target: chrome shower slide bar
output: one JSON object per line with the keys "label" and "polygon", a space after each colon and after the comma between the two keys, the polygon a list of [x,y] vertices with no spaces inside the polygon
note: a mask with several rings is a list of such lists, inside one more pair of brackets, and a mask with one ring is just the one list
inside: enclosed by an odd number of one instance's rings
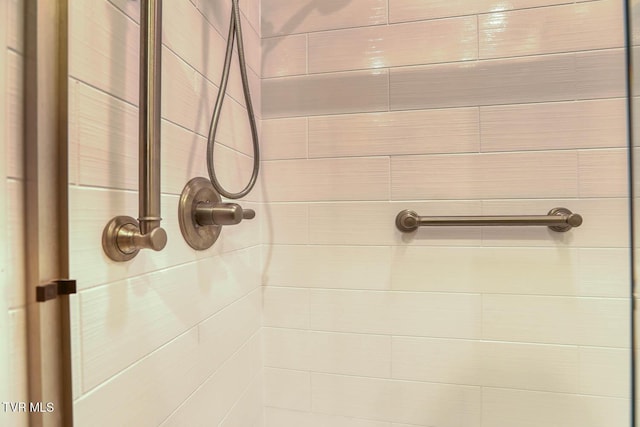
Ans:
{"label": "chrome shower slide bar", "polygon": [[399,213],[396,218],[396,225],[399,230],[403,232],[412,232],[423,226],[548,226],[552,231],[563,232],[568,231],[574,227],[578,227],[582,224],[583,220],[581,215],[573,213],[568,209],[560,207],[552,209],[547,215],[511,216],[420,216],[415,212],[411,210],[404,210]]}
{"label": "chrome shower slide bar", "polygon": [[137,220],[128,216],[119,216],[112,218],[103,231],[102,241],[104,252],[114,261],[128,261],[137,255],[140,249],[152,249],[159,252],[166,246],[167,234],[161,226],[161,208],[160,165],[161,141],[160,137],[161,121],[161,63],[162,41],[162,0],[140,0],[140,81],[139,104],[139,216]]}

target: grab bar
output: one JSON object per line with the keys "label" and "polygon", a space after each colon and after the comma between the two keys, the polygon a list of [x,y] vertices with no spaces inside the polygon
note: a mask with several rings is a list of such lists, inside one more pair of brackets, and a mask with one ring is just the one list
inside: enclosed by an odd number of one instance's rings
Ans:
{"label": "grab bar", "polygon": [[415,212],[411,210],[402,210],[396,217],[396,225],[399,230],[403,232],[412,232],[423,226],[548,226],[551,230],[559,232],[564,232],[568,231],[574,227],[578,227],[582,224],[583,220],[581,215],[573,213],[567,209],[562,207],[551,209],[547,215],[517,216],[452,216],[448,217],[430,216],[420,216]]}
{"label": "grab bar", "polygon": [[136,256],[140,249],[152,249],[158,252],[165,247],[167,240],[166,232],[161,226],[161,194],[160,179],[161,147],[160,143],[161,115],[161,63],[162,41],[162,0],[142,0],[140,6],[140,81],[139,104],[139,216],[138,220],[128,216],[117,216],[108,223],[103,232],[102,242],[105,253],[114,261],[127,261]]}

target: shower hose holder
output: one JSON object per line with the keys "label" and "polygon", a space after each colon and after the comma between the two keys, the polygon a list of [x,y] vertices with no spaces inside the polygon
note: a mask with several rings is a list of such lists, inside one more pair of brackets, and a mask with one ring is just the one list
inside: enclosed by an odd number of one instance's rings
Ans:
{"label": "shower hose holder", "polygon": [[182,234],[189,246],[197,250],[205,250],[212,246],[219,236],[223,226],[239,224],[243,219],[254,219],[255,211],[251,209],[244,209],[236,203],[225,203],[221,201],[221,197],[207,178],[197,177],[187,183],[182,192],[179,204],[179,223]]}

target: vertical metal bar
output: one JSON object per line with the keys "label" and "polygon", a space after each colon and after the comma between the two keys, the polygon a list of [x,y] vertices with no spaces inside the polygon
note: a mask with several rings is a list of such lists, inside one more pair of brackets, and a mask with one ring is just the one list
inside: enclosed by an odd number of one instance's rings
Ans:
{"label": "vertical metal bar", "polygon": [[133,259],[141,249],[161,250],[166,246],[167,236],[165,230],[161,228],[161,186],[160,182],[161,148],[160,134],[161,130],[161,61],[162,39],[162,0],[141,0],[140,35],[140,68],[139,117],[139,215],[137,220],[128,216],[118,216],[111,219],[104,229],[102,239],[103,250],[114,261],[123,262]]}
{"label": "vertical metal bar", "polygon": [[68,300],[55,299],[44,303],[36,303],[36,287],[68,274],[68,247],[67,222],[68,212],[66,162],[67,150],[67,39],[66,0],[36,0],[25,2],[24,132],[25,156],[25,209],[26,221],[25,242],[26,260],[29,391],[29,401],[34,402],[50,402],[54,404],[54,413],[31,412],[29,416],[30,426],[72,426],[69,348],[69,309]]}
{"label": "vertical metal bar", "polygon": [[142,12],[140,22],[140,71],[139,158],[139,215],[140,233],[144,235],[160,226],[161,216],[160,200],[161,124],[161,64],[162,42],[162,0],[142,0],[141,4]]}

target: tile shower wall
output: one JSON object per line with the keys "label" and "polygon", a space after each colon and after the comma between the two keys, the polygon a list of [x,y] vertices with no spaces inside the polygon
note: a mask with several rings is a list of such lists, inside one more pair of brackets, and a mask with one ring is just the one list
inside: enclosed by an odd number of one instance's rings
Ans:
{"label": "tile shower wall", "polygon": [[[164,1],[162,124],[162,212],[169,241],[163,252],[142,251],[131,263],[112,263],[101,251],[101,232],[108,220],[117,215],[137,216],[137,122],[138,106],[139,1],[119,0],[70,0],[70,95],[70,193],[71,271],[80,288],[73,309],[74,413],[77,426],[120,425],[153,426],[261,426],[263,421],[261,327],[260,224],[256,221],[225,229],[214,248],[198,253],[187,246],[179,230],[177,216],[179,193],[190,178],[206,175],[205,156],[207,130],[220,76],[230,9],[229,1]],[[249,176],[251,165],[250,146],[240,80],[235,74],[230,81],[230,95],[225,102],[216,152],[222,182],[236,190]],[[250,79],[259,107],[260,41],[257,2],[241,2]],[[245,207],[256,207],[259,196],[255,194],[245,202]]]}
{"label": "tile shower wall", "polygon": [[[0,276],[0,336],[7,345],[0,352],[0,365],[2,381],[0,401],[28,401],[27,388],[27,375],[26,310],[24,264],[24,200],[23,196],[25,179],[22,154],[23,148],[22,128],[23,124],[22,77],[24,67],[23,8],[23,0],[9,0],[0,3],[0,47],[3,51],[0,55],[0,97],[2,104],[0,108],[0,128],[3,152],[0,168],[3,188],[0,192],[2,198],[0,219],[2,248],[0,254],[3,271]],[[28,426],[28,413],[10,413],[0,410],[0,425]]]}
{"label": "tile shower wall", "polygon": [[[452,427],[499,427],[556,425],[566,427],[628,426],[629,419],[629,291],[623,2],[616,0],[579,1],[543,0],[500,1],[378,0],[262,0],[263,209],[265,416],[267,427],[327,426],[390,427],[425,426]],[[562,235],[543,228],[479,228],[423,229],[408,235],[395,231],[394,216],[407,207],[423,215],[542,214],[560,205],[584,215],[584,226]]]}

